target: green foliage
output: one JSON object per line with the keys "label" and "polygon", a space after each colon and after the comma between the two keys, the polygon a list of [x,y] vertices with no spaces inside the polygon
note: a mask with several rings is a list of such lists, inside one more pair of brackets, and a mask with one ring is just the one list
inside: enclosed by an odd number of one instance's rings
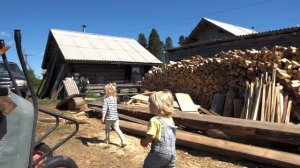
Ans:
{"label": "green foliage", "polygon": [[41,82],[41,80],[37,78],[36,77],[34,73],[34,70],[32,69],[28,69],[29,76],[33,86],[33,90],[34,88],[35,92],[38,88]]}
{"label": "green foliage", "polygon": [[167,51],[168,50],[172,48],[174,48],[172,41],[173,40],[169,37],[167,37],[165,41],[165,44],[163,44],[164,46],[164,54],[162,58],[162,62],[165,63],[169,62],[169,59]]}
{"label": "green foliage", "polygon": [[149,38],[148,51],[158,58],[160,60],[162,59],[163,55],[163,42],[161,42],[160,38],[156,30],[154,29],[153,28],[149,36]]}
{"label": "green foliage", "polygon": [[183,46],[185,44],[186,36],[185,38],[182,34],[179,38],[178,44],[181,46]]}
{"label": "green foliage", "polygon": [[140,33],[138,37],[138,42],[145,48],[147,48],[147,40],[144,34],[142,33]]}
{"label": "green foliage", "polygon": [[165,41],[165,45],[164,46],[165,50],[166,50],[174,48],[173,44],[172,39],[168,36]]}

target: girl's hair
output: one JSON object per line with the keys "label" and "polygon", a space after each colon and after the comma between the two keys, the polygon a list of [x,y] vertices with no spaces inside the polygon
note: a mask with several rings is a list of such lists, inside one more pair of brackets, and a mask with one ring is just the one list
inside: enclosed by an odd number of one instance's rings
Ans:
{"label": "girl's hair", "polygon": [[105,97],[107,97],[111,96],[116,97],[117,96],[116,93],[117,92],[116,88],[116,84],[114,83],[110,83],[106,84],[104,88],[105,90]]}
{"label": "girl's hair", "polygon": [[173,103],[174,99],[172,93],[168,90],[164,90],[162,91],[154,92],[154,93],[150,95],[149,100],[149,105],[150,111],[156,114],[160,115],[160,114],[164,115],[169,116],[174,114]]}

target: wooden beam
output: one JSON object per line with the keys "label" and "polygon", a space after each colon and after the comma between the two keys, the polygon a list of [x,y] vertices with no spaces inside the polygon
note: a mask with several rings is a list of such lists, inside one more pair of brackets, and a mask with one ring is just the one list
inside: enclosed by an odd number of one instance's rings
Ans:
{"label": "wooden beam", "polygon": [[[248,120],[235,118],[215,116],[211,115],[207,115],[193,114],[177,111],[175,116],[173,118],[176,124],[177,125],[181,125],[186,127],[203,131],[214,129],[219,130],[223,132],[228,135],[242,137],[246,138],[251,137],[266,141],[278,142],[286,144],[300,145],[300,131],[298,126],[292,125],[283,124],[267,122]],[[148,120],[154,116],[147,111],[149,111],[148,107],[141,107],[132,105],[118,104],[118,113],[138,118],[144,120]]]}
{"label": "wooden beam", "polygon": [[[237,143],[224,140],[216,139],[197,134],[191,133],[184,131],[178,130],[176,137],[176,144],[182,146],[192,148],[192,149],[203,150],[227,156],[236,158],[240,158],[254,161],[277,166],[290,168],[291,167],[300,167],[300,155],[290,153],[281,151],[274,150]],[[147,126],[139,124],[129,122],[120,120],[120,125],[121,129],[125,132],[139,136],[144,136]]]}
{"label": "wooden beam", "polygon": [[54,98],[53,96],[56,90],[57,92],[58,88],[57,88],[59,83],[62,82],[61,77],[65,69],[65,65],[67,64],[63,64],[61,67],[59,72],[57,76],[54,84],[52,88],[49,96],[51,99]]}

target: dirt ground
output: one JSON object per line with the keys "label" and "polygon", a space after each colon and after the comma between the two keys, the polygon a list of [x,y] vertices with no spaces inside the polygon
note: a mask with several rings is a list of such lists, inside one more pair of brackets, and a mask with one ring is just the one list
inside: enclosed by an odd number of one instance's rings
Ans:
{"label": "dirt ground", "polygon": [[[140,137],[136,137],[128,134],[125,131],[125,137],[128,143],[126,147],[122,148],[119,146],[120,141],[116,133],[112,130],[111,140],[112,144],[108,144],[102,143],[105,137],[104,130],[104,125],[96,118],[89,118],[85,116],[81,116],[81,119],[88,122],[85,124],[80,124],[80,128],[78,133],[68,141],[56,150],[54,151],[54,155],[63,155],[72,158],[77,164],[79,168],[138,168],[142,167],[145,158],[149,151],[149,148],[145,148],[140,145]],[[176,166],[180,168],[245,168],[247,167],[252,168],[256,167],[263,168],[269,168],[275,166],[269,166],[245,160],[241,160],[237,159],[197,150],[189,149],[177,146],[176,153],[177,156],[176,161]],[[66,124],[62,123],[50,136],[46,138],[44,142],[50,146],[57,144],[59,140],[67,136],[75,128],[73,124]],[[76,113],[69,111],[60,111],[55,108],[56,103],[39,103],[39,107],[45,109],[59,113],[68,116],[75,116]],[[38,122],[37,129],[37,137],[46,132],[53,123]],[[51,117],[41,113],[38,118],[48,118]]]}

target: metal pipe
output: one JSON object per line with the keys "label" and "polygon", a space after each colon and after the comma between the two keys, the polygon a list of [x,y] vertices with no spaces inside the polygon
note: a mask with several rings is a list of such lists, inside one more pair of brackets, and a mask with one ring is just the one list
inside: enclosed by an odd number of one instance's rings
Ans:
{"label": "metal pipe", "polygon": [[38,105],[36,96],[32,86],[32,82],[31,82],[30,78],[23,55],[21,43],[21,35],[20,30],[17,30],[17,28],[14,32],[14,37],[17,51],[18,55],[24,75],[27,81],[29,91],[30,91],[31,96],[33,104],[34,110],[34,117],[33,128],[31,137],[31,148],[29,158],[29,167],[32,167],[32,158],[34,151],[35,141],[36,127],[37,121]]}

